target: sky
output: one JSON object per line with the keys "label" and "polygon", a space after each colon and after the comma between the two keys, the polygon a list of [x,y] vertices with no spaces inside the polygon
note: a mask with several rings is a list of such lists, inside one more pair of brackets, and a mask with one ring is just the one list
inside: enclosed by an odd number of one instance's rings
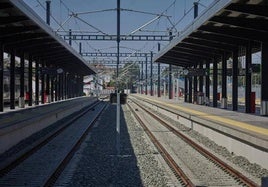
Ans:
{"label": "sky", "polygon": [[[121,9],[127,9],[130,11],[122,10],[121,13],[121,35],[127,35],[138,28],[146,24],[158,16],[149,14],[134,12],[136,11],[140,11],[148,13],[161,14],[165,15],[156,20],[147,26],[143,28],[143,31],[134,34],[147,35],[167,35],[170,28],[174,27],[172,30],[174,35],[181,31],[189,24],[193,21],[193,1],[199,1],[199,14],[214,1],[212,0],[132,0],[121,0]],[[71,29],[78,34],[84,33],[85,34],[116,34],[117,22],[116,12],[117,0],[51,0],[51,13],[53,18],[51,18],[51,27],[60,34],[64,34],[70,29]],[[120,52],[131,52],[138,51],[143,53],[152,51],[156,54],[157,50],[157,42],[125,41],[120,41]],[[116,52],[116,41],[82,41],[82,52]],[[24,0],[41,18],[45,20],[45,0]],[[78,42],[73,41],[72,45],[78,52]],[[167,42],[161,42],[161,48],[168,44]],[[70,14],[77,14],[77,18],[76,18]],[[86,57],[87,60],[92,60],[92,58]],[[58,24],[63,24],[62,29]],[[136,58],[132,60],[141,60]]]}

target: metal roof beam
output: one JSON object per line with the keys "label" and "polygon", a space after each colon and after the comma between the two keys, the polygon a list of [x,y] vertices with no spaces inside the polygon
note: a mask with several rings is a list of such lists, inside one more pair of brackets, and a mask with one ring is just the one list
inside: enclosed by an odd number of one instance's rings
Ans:
{"label": "metal roof beam", "polygon": [[9,9],[9,8],[13,8],[13,7],[10,3],[6,3],[2,2],[4,3],[0,3],[0,10]]}
{"label": "metal roof beam", "polygon": [[22,42],[17,41],[15,42],[10,43],[5,45],[7,48],[24,49],[25,49],[25,51],[30,49],[34,49],[35,47],[42,46],[45,48],[47,44],[48,45],[53,44],[57,44],[57,41],[53,40],[55,39],[49,38],[47,39],[38,39]]}
{"label": "metal roof beam", "polygon": [[29,18],[25,16],[9,16],[7,17],[0,17],[0,25],[7,25],[16,23],[24,21],[29,20]]}
{"label": "metal roof beam", "polygon": [[[177,61],[173,61],[175,60],[168,57],[162,57],[164,58],[160,58],[165,61],[165,64],[169,64],[177,66],[180,66],[187,67],[192,64],[192,62],[179,60]],[[161,59],[160,62],[161,64]]]}
{"label": "metal roof beam", "polygon": [[[190,35],[190,38],[194,38],[198,39],[207,40],[211,42],[222,44],[229,44],[238,46],[243,45],[247,45],[248,41],[243,39],[236,38],[229,36],[223,36],[211,33],[201,32],[195,32]],[[208,45],[207,47],[209,47]]]}
{"label": "metal roof beam", "polygon": [[168,56],[170,52],[171,53],[175,55],[177,55],[183,57],[190,57],[188,58],[193,57],[195,57],[205,59],[210,59],[214,57],[213,55],[206,55],[202,54],[194,53],[190,51],[189,53],[189,51],[187,52],[188,51],[176,50],[172,49],[168,52],[167,53]]}
{"label": "metal roof beam", "polygon": [[202,26],[197,29],[199,30],[214,33],[219,34],[223,36],[230,36],[238,38],[247,40],[264,41],[268,41],[268,37],[267,32],[256,31],[252,31],[245,29],[229,27],[221,27],[211,26],[205,25],[207,26]]}
{"label": "metal roof beam", "polygon": [[31,41],[36,39],[40,39],[49,38],[49,36],[45,33],[24,33],[20,34],[17,34],[15,35],[2,38],[0,38],[0,41],[7,44],[12,43],[14,43],[15,40],[18,44],[19,43],[31,40]]}
{"label": "metal roof beam", "polygon": [[59,45],[57,46],[53,46],[45,48],[41,46],[39,47],[34,48],[36,49],[31,50],[31,55],[47,54],[54,54],[54,53],[56,54],[61,53],[69,51],[67,50],[63,47]]}
{"label": "metal roof beam", "polygon": [[[32,54],[33,56],[37,56],[43,59],[56,59],[57,57],[61,57],[59,58],[64,57],[70,57],[71,54],[65,55],[67,54],[59,53],[58,51],[54,53],[49,53],[41,55],[39,54],[36,55]],[[53,63],[53,60],[52,61]]]}
{"label": "metal roof beam", "polygon": [[179,56],[172,56],[166,55],[165,57],[171,60],[171,61],[175,61],[189,63],[198,63],[202,61],[203,61],[203,60],[199,58],[200,59],[196,58],[191,58],[193,59],[189,58],[183,58]]}
{"label": "metal roof beam", "polygon": [[232,50],[236,47],[234,46],[229,44],[219,43],[213,41],[209,41],[201,39],[186,38],[186,39],[181,42],[184,43],[188,43],[190,44],[199,46],[204,47],[209,47],[220,50],[229,51],[234,51]]}
{"label": "metal roof beam", "polygon": [[185,49],[193,51],[195,54],[195,52],[200,53],[208,54],[209,55],[211,54],[216,55],[220,55],[221,53],[221,51],[219,50],[215,50],[215,49],[210,47],[210,48],[205,46],[203,47],[194,45],[187,43],[181,43],[174,47],[174,48],[179,50],[181,49]]}
{"label": "metal roof beam", "polygon": [[268,6],[266,5],[262,5],[246,4],[238,4],[234,3],[230,5],[225,8],[227,10],[234,11],[246,14],[254,15],[259,16],[268,17]]}
{"label": "metal roof beam", "polygon": [[[264,19],[248,18],[237,17],[217,16],[213,16],[209,21],[235,26],[242,28],[259,31],[262,31],[267,32],[268,30],[268,20]],[[267,10],[268,12],[268,9]]]}
{"label": "metal roof beam", "polygon": [[19,26],[13,27],[13,26],[11,27],[6,27],[3,29],[4,28],[0,28],[0,38],[3,37],[15,35],[22,33],[24,33],[38,30],[41,29],[37,26]]}
{"label": "metal roof beam", "polygon": [[[39,59],[49,62],[51,62],[51,64],[55,64],[55,62],[66,63],[66,64],[70,64],[70,61],[75,60],[74,57],[71,56],[71,53],[70,55],[66,55],[50,56],[42,57],[38,56]],[[73,67],[74,69],[78,67]]]}

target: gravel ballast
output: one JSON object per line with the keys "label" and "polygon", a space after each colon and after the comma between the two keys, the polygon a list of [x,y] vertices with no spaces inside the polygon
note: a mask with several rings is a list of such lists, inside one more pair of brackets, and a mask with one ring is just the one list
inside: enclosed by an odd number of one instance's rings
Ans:
{"label": "gravel ballast", "polygon": [[[268,170],[255,163],[250,162],[244,157],[236,155],[235,154],[230,152],[224,147],[217,144],[208,138],[195,131],[194,131],[180,123],[179,122],[172,119],[168,116],[161,113],[157,111],[154,111],[157,115],[164,119],[171,124],[172,124],[182,131],[187,135],[197,142],[198,142],[208,149],[215,153],[215,154],[220,155],[234,167],[239,171],[259,184],[261,183],[261,178],[263,177],[267,177],[268,175]],[[146,106],[146,108],[151,108],[147,106]]]}
{"label": "gravel ballast", "polygon": [[126,106],[122,104],[121,117],[121,133],[120,131],[121,152],[119,157],[116,152],[116,105],[110,105],[102,115],[101,118],[91,132],[85,143],[81,146],[82,148],[74,157],[75,162],[71,163],[66,169],[56,184],[56,186],[177,186],[170,183],[170,179],[167,175],[165,170],[156,157],[158,154],[150,143],[149,143],[143,130],[134,120]]}

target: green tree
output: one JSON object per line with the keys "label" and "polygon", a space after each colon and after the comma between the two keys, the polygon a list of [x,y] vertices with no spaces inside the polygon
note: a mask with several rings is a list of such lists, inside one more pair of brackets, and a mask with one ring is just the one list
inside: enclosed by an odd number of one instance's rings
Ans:
{"label": "green tree", "polygon": [[139,78],[140,69],[139,65],[132,62],[129,62],[125,64],[124,67],[119,70],[119,90],[128,89],[132,89],[135,83]]}

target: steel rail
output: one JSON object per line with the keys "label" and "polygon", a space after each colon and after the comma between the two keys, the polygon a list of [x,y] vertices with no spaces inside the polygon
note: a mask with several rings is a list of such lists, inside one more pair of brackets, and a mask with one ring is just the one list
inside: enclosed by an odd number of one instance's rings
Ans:
{"label": "steel rail", "polygon": [[0,177],[2,177],[4,176],[16,167],[21,164],[21,163],[32,155],[40,149],[54,138],[57,136],[67,128],[75,121],[85,114],[87,112],[93,108],[101,102],[94,102],[94,103],[81,112],[77,115],[76,115],[69,120],[62,126],[59,128],[54,132],[47,137],[42,140],[35,145],[10,163],[6,166],[0,169]]}
{"label": "steel rail", "polygon": [[173,170],[176,176],[183,182],[185,186],[192,187],[194,187],[195,186],[183,171],[177,164],[172,157],[167,151],[160,143],[157,139],[148,128],[142,120],[137,114],[132,107],[128,104],[127,104],[133,114],[143,128],[146,133],[149,137],[154,145],[155,145],[159,152],[172,170]]}
{"label": "steel rail", "polygon": [[144,110],[154,118],[167,128],[176,135],[181,138],[187,143],[190,145],[201,154],[216,164],[221,168],[232,175],[235,179],[236,178],[240,181],[246,185],[250,187],[258,187],[259,185],[254,182],[235,169],[231,166],[226,163],[202,147],[186,136],[171,126],[163,120],[154,114],[150,111],[145,108],[138,103],[132,100],[132,101]]}
{"label": "steel rail", "polygon": [[88,126],[84,133],[83,133],[79,139],[69,152],[54,171],[48,178],[46,182],[45,183],[44,187],[50,187],[54,185],[58,178],[69,163],[80,146],[83,142],[87,136],[92,127],[93,127],[99,118],[100,116],[103,112],[107,105],[106,103],[102,108],[101,110],[94,119]]}

